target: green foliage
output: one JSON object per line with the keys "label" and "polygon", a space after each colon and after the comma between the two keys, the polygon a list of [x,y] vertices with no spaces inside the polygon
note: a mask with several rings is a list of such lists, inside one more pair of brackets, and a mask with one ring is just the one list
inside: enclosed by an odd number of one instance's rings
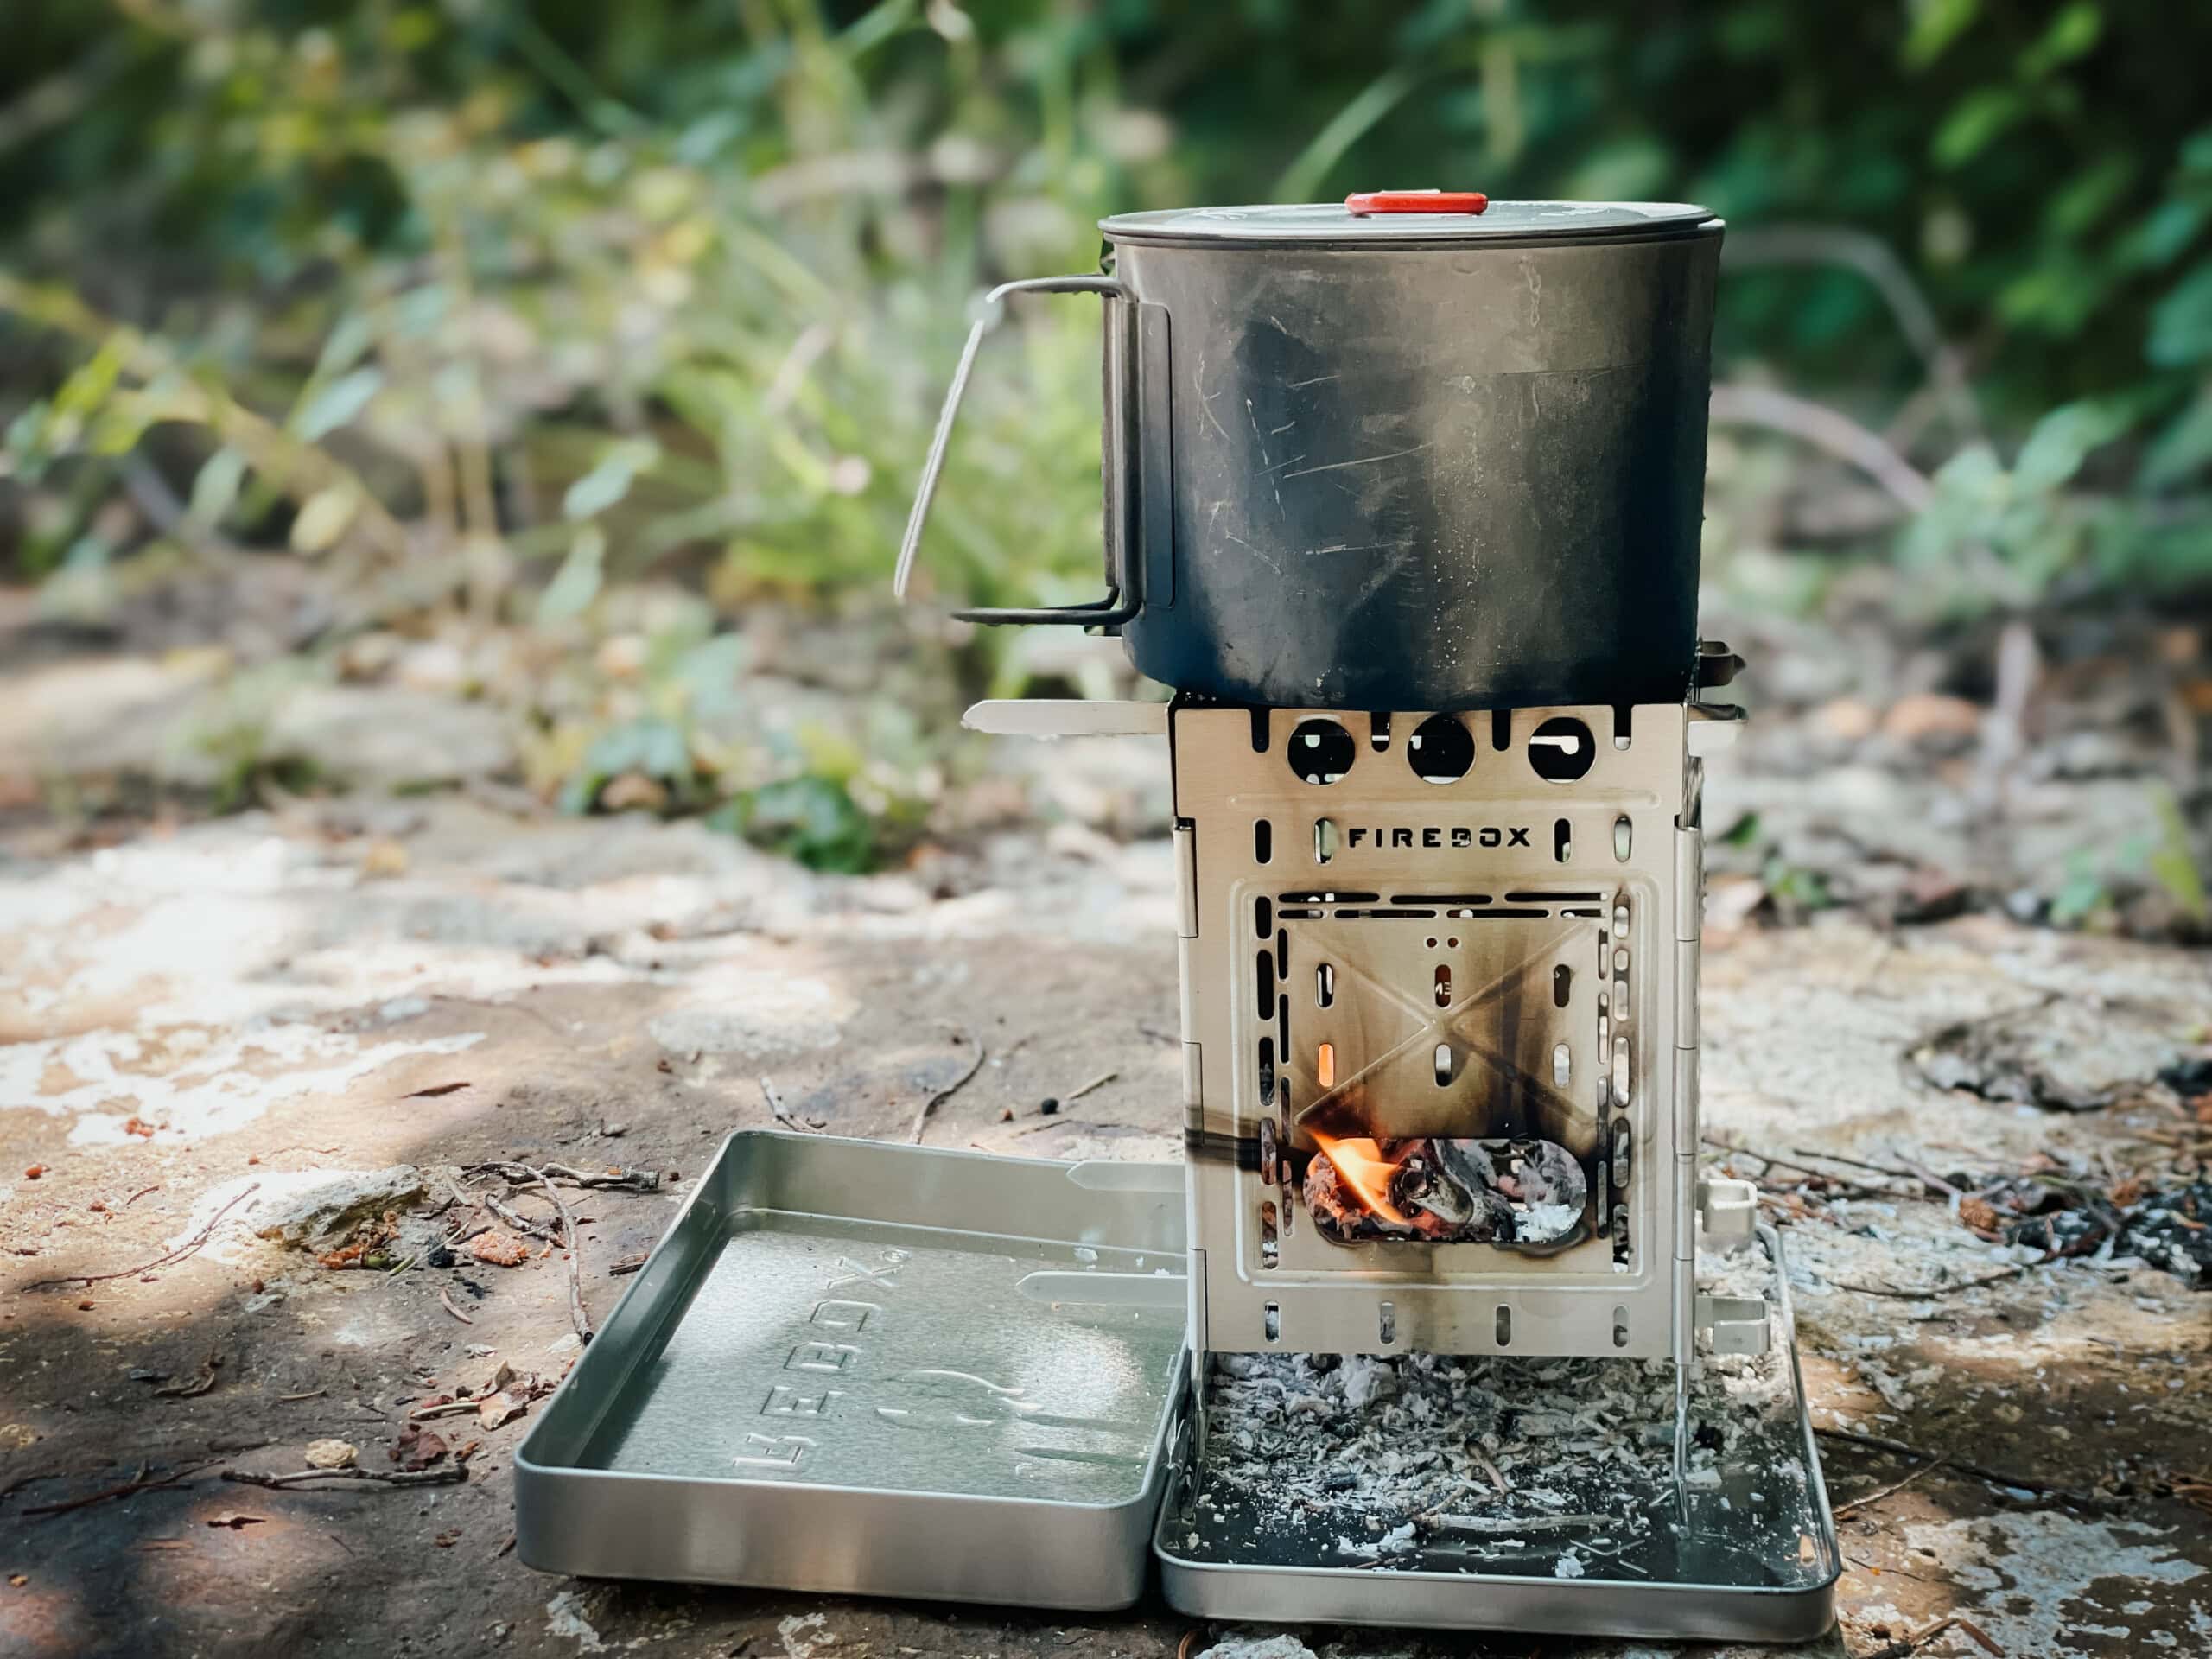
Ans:
{"label": "green foliage", "polygon": [[636,671],[609,707],[555,733],[540,754],[563,810],[575,814],[641,810],[664,814],[704,814],[709,824],[829,872],[870,871],[910,849],[922,832],[940,767],[911,715],[893,706],[876,709],[857,735],[804,723],[794,728],[766,721],[742,690],[746,642],[735,633],[713,633],[704,611],[686,608],[645,640]]}
{"label": "green foliage", "polygon": [[699,779],[692,760],[689,731],[679,721],[660,716],[644,716],[610,727],[591,741],[580,767],[564,787],[561,799],[564,810],[582,813],[596,806],[606,786],[620,777],[631,774],[661,786],[678,801],[698,787]]}
{"label": "green foliage", "polygon": [[1816,869],[1791,865],[1778,855],[1769,857],[1762,869],[1761,880],[1769,900],[1786,920],[1796,921],[1810,913],[1831,907],[1834,902],[1827,878]]}
{"label": "green foliage", "polygon": [[[396,513],[570,561],[569,605],[595,563],[604,580],[711,550],[726,600],[766,587],[822,591],[880,579],[970,292],[990,276],[1090,265],[1101,211],[1195,200],[1332,194],[1384,179],[1435,178],[1507,194],[1660,194],[1705,200],[1741,226],[1806,220],[1870,230],[1913,264],[1948,331],[1974,344],[1994,406],[2019,429],[2046,406],[2126,395],[2145,490],[2196,486],[2211,455],[2212,128],[2202,124],[2199,66],[2212,57],[2212,13],[2133,0],[1927,0],[1865,9],[1751,0],[1654,14],[1597,0],[1183,9],[1149,0],[1067,10],[1030,1],[701,8],[668,0],[383,4],[360,0],[138,0],[118,11],[42,0],[0,22],[0,226],[8,267],[60,284],[83,359],[41,397],[22,375],[7,453],[17,479],[37,480],[57,457],[112,461],[152,422],[197,419],[222,439],[221,409],[133,367],[128,328],[162,330],[175,376],[269,411],[299,445],[340,447]],[[1089,304],[1036,301],[987,354],[928,558],[943,585],[985,601],[1078,597],[1095,562],[1095,327]],[[1907,391],[1921,370],[1866,284],[1839,270],[1745,268],[1724,308],[1725,346],[1821,379]],[[299,478],[267,448],[247,457],[262,488],[208,493],[199,529],[251,530],[276,493],[316,508],[292,544],[313,552],[371,529],[346,480]],[[600,524],[605,543],[577,542],[561,521]]]}
{"label": "green foliage", "polygon": [[2118,907],[2119,895],[2126,889],[2154,888],[2181,917],[2201,929],[2212,916],[2212,901],[2196,858],[2190,829],[2171,791],[2160,785],[2152,791],[2148,803],[2152,823],[2148,829],[2106,848],[2077,849],[2067,859],[2064,878],[2050,901],[2048,919],[2059,927],[2094,926],[2109,921]]}
{"label": "green foliage", "polygon": [[313,787],[321,774],[313,757],[290,751],[276,740],[275,721],[284,702],[312,678],[311,670],[282,659],[232,673],[212,695],[180,734],[180,741],[207,770],[209,801],[216,812],[229,813],[256,804],[269,786],[296,794]]}
{"label": "green foliage", "polygon": [[[1893,548],[1919,593],[1948,608],[2032,601],[2058,584],[2181,588],[2212,576],[2212,136],[2202,92],[2212,10],[2135,0],[1908,0],[1837,8],[1760,0],[1651,10],[1607,0],[1051,6],[1043,0],[742,0],[736,5],[564,0],[18,0],[0,28],[0,563],[97,591],[99,570],[148,536],[189,550],[223,541],[416,563],[546,626],[590,626],[641,574],[681,577],[726,613],[766,595],[830,604],[884,582],[972,296],[991,279],[1092,267],[1103,212],[1423,181],[1515,195],[1654,195],[1707,201],[1739,232],[1799,225],[1862,232],[1891,265],[1764,258],[1738,233],[1721,312],[1720,365],[1861,410],[1910,410],[1949,351],[1974,380],[1937,421],[1901,420],[1897,442],[1934,487]],[[1097,317],[1091,301],[1029,299],[981,360],[922,564],[938,597],[1037,605],[1090,597],[1098,583]],[[840,799],[871,820],[881,857],[907,789],[880,755],[842,772],[757,739],[703,746],[699,715],[674,705],[608,713],[561,772],[579,802],[633,774],[664,788],[671,808],[733,800],[753,832],[839,865],[857,855]],[[183,509],[128,534],[102,508],[151,474]],[[961,668],[984,683],[1006,639],[987,632]]]}
{"label": "green foliage", "polygon": [[781,780],[743,794],[716,821],[760,845],[791,856],[811,869],[830,873],[856,874],[872,870],[877,864],[877,830],[843,783],[835,779],[809,774]]}

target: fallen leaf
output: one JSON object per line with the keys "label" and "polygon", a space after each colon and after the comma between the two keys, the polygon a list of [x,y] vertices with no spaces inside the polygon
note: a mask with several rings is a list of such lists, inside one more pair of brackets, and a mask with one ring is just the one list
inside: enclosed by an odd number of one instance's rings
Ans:
{"label": "fallen leaf", "polygon": [[459,1369],[455,1388],[457,1395],[481,1399],[507,1387],[518,1376],[512,1364],[494,1355],[466,1363]]}
{"label": "fallen leaf", "polygon": [[437,1084],[411,1092],[403,1097],[410,1099],[435,1097],[451,1094],[469,1087],[470,1084],[466,1079]]}
{"label": "fallen leaf", "polygon": [[530,1245],[516,1234],[504,1228],[493,1227],[471,1239],[467,1246],[471,1255],[489,1264],[508,1267],[518,1266],[531,1257]]}
{"label": "fallen leaf", "polygon": [[495,1429],[523,1414],[525,1406],[504,1390],[485,1397],[479,1404],[477,1415],[480,1425],[487,1430]]}
{"label": "fallen leaf", "polygon": [[432,1541],[437,1548],[450,1548],[460,1541],[463,1535],[461,1529],[454,1529],[436,1534]]}
{"label": "fallen leaf", "polygon": [[468,1441],[454,1452],[454,1456],[456,1463],[466,1464],[481,1447],[483,1443],[480,1438]]}
{"label": "fallen leaf", "polygon": [[265,1524],[268,1518],[242,1514],[234,1514],[213,1517],[205,1523],[211,1528],[226,1528],[235,1530],[241,1529],[249,1525]]}
{"label": "fallen leaf", "polygon": [[365,850],[360,867],[363,876],[371,879],[396,877],[406,874],[409,867],[409,857],[406,848],[397,842],[386,839],[375,842]]}
{"label": "fallen leaf", "polygon": [[597,804],[601,810],[611,812],[639,809],[658,812],[668,804],[668,791],[659,781],[637,772],[626,772],[608,781],[598,794]]}
{"label": "fallen leaf", "polygon": [[411,1421],[404,1426],[390,1453],[391,1459],[406,1471],[418,1471],[433,1466],[448,1455],[448,1445],[438,1433]]}
{"label": "fallen leaf", "polygon": [[354,1466],[358,1458],[358,1447],[348,1442],[334,1438],[315,1440],[308,1444],[303,1455],[306,1466],[317,1469],[340,1469]]}
{"label": "fallen leaf", "polygon": [[2000,1226],[2002,1218],[1993,1205],[1984,1199],[1969,1196],[1960,1200],[1957,1211],[1961,1223],[1979,1232],[1993,1232]]}
{"label": "fallen leaf", "polygon": [[220,1354],[211,1352],[204,1362],[200,1374],[193,1379],[157,1388],[152,1390],[156,1396],[182,1398],[195,1397],[212,1390],[217,1380],[217,1374],[224,1363]]}
{"label": "fallen leaf", "polygon": [[1978,734],[1984,712],[1980,706],[1958,696],[1933,693],[1919,693],[1902,697],[1883,717],[1882,728],[1890,738],[1908,743],[1936,739],[1967,739]]}
{"label": "fallen leaf", "polygon": [[35,1165],[26,1168],[24,1172],[25,1179],[36,1180],[41,1178],[47,1170],[47,1166],[41,1165]]}
{"label": "fallen leaf", "polygon": [[1870,736],[1878,727],[1878,716],[1870,707],[1858,699],[1847,697],[1834,700],[1815,709],[1812,715],[1813,723],[1827,735],[1843,741],[1855,742]]}
{"label": "fallen leaf", "polygon": [[153,1138],[156,1133],[156,1127],[134,1115],[127,1120],[122,1128],[126,1135],[149,1139]]}

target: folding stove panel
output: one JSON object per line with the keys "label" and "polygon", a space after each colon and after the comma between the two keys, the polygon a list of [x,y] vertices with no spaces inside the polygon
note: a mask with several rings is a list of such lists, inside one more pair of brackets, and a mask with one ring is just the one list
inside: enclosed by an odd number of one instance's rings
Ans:
{"label": "folding stove panel", "polygon": [[1696,997],[1700,854],[1689,728],[1703,716],[1679,705],[1531,709],[1435,717],[1203,707],[1181,702],[1170,716],[1184,898],[1182,971],[1194,1347],[1205,1350],[1670,1356],[1687,1344],[1695,1236]]}

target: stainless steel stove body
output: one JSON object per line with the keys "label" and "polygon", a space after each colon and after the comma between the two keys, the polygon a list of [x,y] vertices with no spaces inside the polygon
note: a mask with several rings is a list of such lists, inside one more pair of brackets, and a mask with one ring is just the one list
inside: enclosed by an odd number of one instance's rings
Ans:
{"label": "stainless steel stove body", "polygon": [[1748,1238],[1751,1214],[1735,1183],[1703,1187],[1696,1176],[1700,748],[1732,728],[1707,710],[1679,704],[1502,710],[1469,715],[1178,707],[1170,716],[1183,912],[1182,986],[1194,1348],[1205,1351],[1422,1352],[1682,1358],[1694,1328],[1727,1313],[1708,1303],[1700,1321],[1691,1273],[1701,1218],[1715,1237]]}

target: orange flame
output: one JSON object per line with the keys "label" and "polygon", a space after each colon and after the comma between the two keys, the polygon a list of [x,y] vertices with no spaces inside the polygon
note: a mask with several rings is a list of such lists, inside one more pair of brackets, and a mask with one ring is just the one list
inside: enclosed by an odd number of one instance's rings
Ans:
{"label": "orange flame", "polygon": [[1390,1203],[1387,1196],[1389,1179],[1399,1160],[1384,1157],[1376,1141],[1371,1138],[1338,1138],[1316,1130],[1313,1135],[1344,1183],[1368,1210],[1389,1222],[1407,1225],[1410,1220]]}

